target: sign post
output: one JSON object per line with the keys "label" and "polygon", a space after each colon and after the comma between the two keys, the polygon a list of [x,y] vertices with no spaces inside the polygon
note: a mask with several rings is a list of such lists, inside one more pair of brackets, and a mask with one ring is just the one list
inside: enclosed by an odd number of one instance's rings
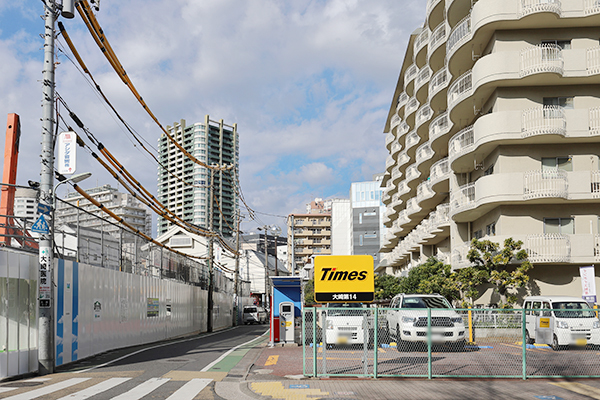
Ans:
{"label": "sign post", "polygon": [[334,302],[372,302],[374,299],[374,264],[373,257],[368,255],[356,255],[352,256],[318,256],[314,258],[314,287],[315,301],[323,303]]}

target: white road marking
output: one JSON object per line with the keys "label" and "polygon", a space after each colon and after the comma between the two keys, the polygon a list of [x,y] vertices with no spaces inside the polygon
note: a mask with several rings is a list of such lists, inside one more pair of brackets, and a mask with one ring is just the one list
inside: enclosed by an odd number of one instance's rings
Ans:
{"label": "white road marking", "polygon": [[131,379],[132,378],[112,378],[80,391],[61,398],[60,400],[83,400],[95,395],[101,393],[121,384]]}
{"label": "white road marking", "polygon": [[202,391],[206,386],[212,382],[212,379],[202,379],[196,378],[191,380],[171,395],[165,400],[190,400],[194,399],[196,395]]}
{"label": "white road marking", "polygon": [[15,390],[18,388],[4,387],[0,387],[0,393],[4,393],[10,391]]}
{"label": "white road marking", "polygon": [[164,384],[168,382],[171,378],[151,378],[127,392],[113,398],[112,400],[137,400],[145,396]]}
{"label": "white road marking", "polygon": [[91,379],[92,378],[72,378],[61,382],[23,393],[6,398],[6,400],[29,400],[44,396],[57,391],[73,386]]}

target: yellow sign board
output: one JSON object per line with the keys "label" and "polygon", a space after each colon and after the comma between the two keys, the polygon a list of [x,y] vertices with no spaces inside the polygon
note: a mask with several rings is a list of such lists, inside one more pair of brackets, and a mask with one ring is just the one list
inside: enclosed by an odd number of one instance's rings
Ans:
{"label": "yellow sign board", "polygon": [[539,320],[540,328],[549,328],[550,326],[550,318],[540,318]]}
{"label": "yellow sign board", "polygon": [[372,302],[374,299],[374,264],[373,257],[368,255],[356,255],[352,256],[318,256],[314,258],[314,293],[316,302]]}

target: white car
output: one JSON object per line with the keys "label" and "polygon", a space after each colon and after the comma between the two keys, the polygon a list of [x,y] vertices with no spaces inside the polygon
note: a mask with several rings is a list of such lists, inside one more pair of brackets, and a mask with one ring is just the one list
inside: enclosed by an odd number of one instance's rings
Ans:
{"label": "white car", "polygon": [[321,315],[320,324],[323,328],[325,342],[328,346],[337,345],[363,345],[365,340],[365,331],[364,326],[368,317],[368,310],[362,307],[362,303],[329,303],[326,309],[325,319],[323,322],[323,314]]}
{"label": "white car", "polygon": [[[463,318],[457,313],[449,302],[442,296],[438,294],[398,294],[393,298],[386,316],[388,329],[390,336],[396,339],[398,351],[404,351],[409,343],[428,343],[428,331],[431,330],[431,340],[433,344],[448,343],[453,344],[457,349],[465,346],[466,332]],[[428,309],[431,309],[431,326],[428,328]]]}

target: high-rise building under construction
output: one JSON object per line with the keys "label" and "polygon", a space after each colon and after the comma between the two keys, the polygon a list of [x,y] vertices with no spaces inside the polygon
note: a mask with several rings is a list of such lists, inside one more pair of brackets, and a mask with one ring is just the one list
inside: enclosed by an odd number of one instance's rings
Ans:
{"label": "high-rise building under construction", "polygon": [[[226,236],[231,235],[235,228],[234,218],[239,206],[236,187],[237,178],[239,173],[239,147],[237,129],[237,124],[227,125],[222,121],[212,121],[207,114],[205,120],[187,127],[185,119],[166,128],[169,134],[192,156],[210,166],[224,167],[214,169],[213,186],[213,229]],[[196,163],[177,147],[164,133],[159,140],[159,159],[163,166],[158,166],[158,198],[168,209],[187,222],[206,229],[210,226],[210,198],[211,170]],[[173,225],[166,218],[158,217],[158,236],[164,233]]]}

